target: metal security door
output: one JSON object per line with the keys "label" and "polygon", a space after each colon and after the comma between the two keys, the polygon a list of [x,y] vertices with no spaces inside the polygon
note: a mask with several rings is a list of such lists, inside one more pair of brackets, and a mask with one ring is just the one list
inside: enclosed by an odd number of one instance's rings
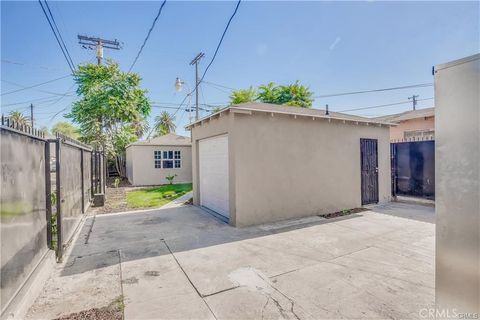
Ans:
{"label": "metal security door", "polygon": [[378,160],[377,139],[360,139],[361,155],[361,197],[362,205],[370,204],[374,203],[378,203]]}

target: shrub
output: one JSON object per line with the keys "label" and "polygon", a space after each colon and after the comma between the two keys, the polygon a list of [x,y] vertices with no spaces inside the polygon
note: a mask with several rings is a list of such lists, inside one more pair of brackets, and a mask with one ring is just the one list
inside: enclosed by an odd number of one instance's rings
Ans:
{"label": "shrub", "polygon": [[174,178],[178,175],[176,174],[172,175],[166,176],[166,178],[169,182],[170,185],[174,183],[173,182]]}

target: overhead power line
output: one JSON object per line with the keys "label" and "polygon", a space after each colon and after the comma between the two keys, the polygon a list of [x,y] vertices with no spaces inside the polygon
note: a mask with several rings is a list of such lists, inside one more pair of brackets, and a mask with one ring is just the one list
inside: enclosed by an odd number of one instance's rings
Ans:
{"label": "overhead power line", "polygon": [[40,98],[32,99],[24,101],[11,103],[6,104],[2,104],[2,107],[8,107],[12,106],[25,104],[35,102],[40,103],[44,103],[56,100],[58,98],[56,97],[42,97],[44,98]]}
{"label": "overhead power line", "polygon": [[238,90],[237,89],[223,85],[204,80],[203,83],[218,87],[234,91],[234,90]]}
{"label": "overhead power line", "polygon": [[360,91],[346,92],[341,93],[327,94],[315,96],[312,98],[320,98],[331,97],[340,96],[351,95],[367,93],[376,92],[377,92],[406,89],[422,87],[428,87],[433,86],[433,83],[421,83],[423,84],[418,84],[403,86],[397,87],[385,88],[369,90]]}
{"label": "overhead power line", "polygon": [[156,16],[147,34],[147,35],[142,44],[139,51],[136,56],[131,66],[130,67],[128,72],[130,72],[136,63],[146,44],[153,30],[158,19],[162,12],[163,8],[166,3],[167,0],[164,0],[160,7]]}
{"label": "overhead power line", "polygon": [[45,4],[49,13],[54,26],[56,31],[64,48],[70,62],[73,67],[74,71],[75,69],[75,64],[72,59],[67,47],[64,41],[60,31],[58,27],[47,0],[45,0]]}
{"label": "overhead power line", "polygon": [[[422,83],[420,84],[416,84],[396,87],[384,88],[368,90],[358,91],[344,92],[340,93],[326,94],[314,96],[313,98],[322,98],[340,96],[360,94],[378,92],[397,90],[408,89],[414,88],[429,87],[433,86],[433,83]],[[218,89],[222,88],[233,91],[238,90],[234,88],[220,84],[215,83],[203,80],[203,83],[210,85],[214,88]],[[229,93],[224,91],[222,92]]]}
{"label": "overhead power line", "polygon": [[[13,84],[19,86],[20,86],[23,88],[10,91],[3,93],[0,94],[2,96],[10,94],[17,92],[26,90],[34,88],[50,83],[63,79],[68,78],[66,77],[71,77],[71,74],[69,74],[64,76],[47,81],[37,84],[29,86],[22,86],[2,79],[1,81],[4,82]],[[63,94],[52,93],[51,94],[61,95]]]}
{"label": "overhead power line", "polygon": [[201,78],[200,79],[199,83],[202,82],[210,67],[213,63],[221,46],[223,42],[223,40],[228,30],[230,25],[238,10],[241,0],[238,0],[238,1],[234,10],[234,11],[229,19],[227,24],[223,32],[219,42],[217,46],[213,56],[211,60],[205,69]]}
{"label": "overhead power line", "polygon": [[[379,108],[393,106],[400,105],[404,104],[411,103],[411,101],[407,101],[409,100],[405,101],[394,103],[379,105],[363,107],[351,109],[348,109],[337,111],[334,112],[346,112],[359,111],[363,110]],[[432,97],[430,98],[418,99],[415,101],[420,101],[433,100],[434,98]]]}
{"label": "overhead power line", "polygon": [[39,3],[45,16],[50,27],[65,58],[69,67],[73,74],[75,71],[75,66],[71,61],[71,57],[69,60],[69,56],[62,45],[62,43],[59,38],[59,37],[55,31],[55,29],[51,22],[49,17],[41,1],[42,0],[38,0]]}
{"label": "overhead power line", "polygon": [[223,42],[223,40],[228,30],[230,25],[238,10],[241,0],[238,0],[235,8],[227,23],[227,24],[218,43],[213,56],[209,63],[205,69],[200,80],[196,82],[194,89],[187,94],[182,101],[178,108],[174,113],[173,115],[175,115],[185,102],[188,97],[196,90],[198,90],[198,85],[202,82],[210,67],[213,63]]}

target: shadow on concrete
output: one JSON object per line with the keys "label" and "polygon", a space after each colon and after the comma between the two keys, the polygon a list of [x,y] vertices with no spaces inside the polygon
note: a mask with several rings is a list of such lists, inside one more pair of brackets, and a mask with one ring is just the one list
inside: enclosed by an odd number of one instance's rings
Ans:
{"label": "shadow on concrete", "polygon": [[435,207],[430,205],[414,204],[398,202],[390,202],[388,203],[370,206],[368,208],[372,211],[378,213],[399,217],[413,220],[435,224]]}
{"label": "shadow on concrete", "polygon": [[235,228],[217,219],[198,207],[192,206],[185,206],[175,208],[161,209],[147,212],[103,215],[88,218],[75,241],[60,276],[68,276],[117,264],[121,261],[128,261],[170,254],[164,242],[165,241],[173,252],[179,252],[271,235],[321,224],[336,222],[340,220],[351,219],[362,216],[359,214],[354,214],[333,219],[326,219],[318,217],[313,217],[245,228]]}

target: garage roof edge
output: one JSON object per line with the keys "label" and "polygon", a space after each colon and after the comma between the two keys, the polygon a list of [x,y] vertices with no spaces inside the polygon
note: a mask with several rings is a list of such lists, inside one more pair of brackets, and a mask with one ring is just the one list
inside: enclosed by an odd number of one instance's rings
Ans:
{"label": "garage roof edge", "polygon": [[[289,115],[303,117],[310,117],[328,120],[335,120],[354,123],[375,124],[387,126],[397,126],[396,123],[358,116],[334,112],[330,112],[330,115],[322,114],[318,113],[326,111],[319,109],[312,109],[300,108],[303,112],[298,112],[299,107],[294,107],[282,105],[278,105],[258,103],[246,103],[244,104],[229,106],[209,115],[201,118],[185,126],[187,130],[198,124],[200,124],[205,121],[214,118],[222,113],[235,110],[279,114]],[[276,106],[279,110],[274,110]]]}

